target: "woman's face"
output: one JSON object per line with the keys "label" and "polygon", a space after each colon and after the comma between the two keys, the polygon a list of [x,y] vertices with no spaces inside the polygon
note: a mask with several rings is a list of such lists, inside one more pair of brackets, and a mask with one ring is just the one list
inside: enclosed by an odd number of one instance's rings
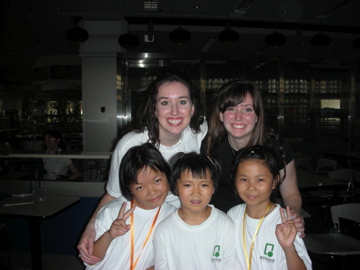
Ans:
{"label": "woman's face", "polygon": [[189,90],[185,85],[179,82],[170,82],[164,84],[160,86],[158,92],[156,96],[155,113],[158,119],[159,123],[159,131],[160,141],[169,138],[180,137],[182,132],[190,123],[191,117],[194,112],[194,106],[192,102],[190,97]]}
{"label": "woman's face", "polygon": [[254,110],[253,101],[250,95],[248,93],[244,98],[243,102],[235,106],[226,108],[225,112],[220,114],[220,119],[228,133],[228,135],[236,139],[247,139],[246,142],[250,139],[251,132],[252,132],[257,122],[258,118]]}
{"label": "woman's face", "polygon": [[47,134],[46,134],[44,138],[44,142],[47,150],[56,150],[58,149],[58,145],[60,140],[61,139],[53,137]]}

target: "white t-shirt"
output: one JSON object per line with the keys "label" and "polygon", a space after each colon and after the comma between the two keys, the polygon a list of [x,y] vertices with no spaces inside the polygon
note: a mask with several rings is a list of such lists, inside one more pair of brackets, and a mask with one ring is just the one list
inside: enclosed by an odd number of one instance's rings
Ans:
{"label": "white t-shirt", "polygon": [[199,225],[193,226],[186,223],[178,216],[178,209],[170,215],[159,224],[154,233],[155,269],[160,270],[168,269],[171,270],[204,270],[214,270],[225,269],[223,270],[239,269],[236,259],[236,255],[234,247],[235,243],[234,234],[234,225],[231,219],[223,212],[211,206],[212,208],[211,214],[208,219]]}
{"label": "white t-shirt", "polygon": [[66,177],[68,170],[68,165],[72,163],[72,159],[62,158],[44,158],[43,161],[43,166],[46,172],[44,176],[45,179],[49,179],[53,180],[57,178],[57,177],[61,175],[65,175]]}
{"label": "white t-shirt", "polygon": [[[141,249],[150,229],[158,208],[147,210],[137,207],[134,211],[134,224],[130,224],[130,217],[126,223],[135,226],[134,231],[135,235],[134,262],[141,252],[141,253],[135,269],[142,270],[154,266],[154,259],[152,238],[156,227],[161,221],[176,209],[175,207],[165,202],[164,202],[161,209],[153,231],[147,243],[142,251]],[[110,245],[103,260],[96,264],[91,266],[87,265],[87,269],[101,269],[105,270],[116,269],[130,269],[130,230],[125,235],[115,238]],[[95,224],[96,238],[97,240],[105,232],[110,229],[111,225],[118,215],[123,202],[127,202],[127,206],[125,212],[130,209],[130,203],[122,198],[118,198],[105,205],[98,213]]]}
{"label": "white t-shirt", "polygon": [[[277,239],[275,231],[276,231],[276,225],[282,223],[280,213],[280,207],[278,204],[275,209],[267,216],[265,218],[260,228],[256,238],[252,255],[252,259],[251,270],[284,270],[288,269],[286,262],[285,254]],[[242,229],[244,213],[247,204],[241,204],[232,208],[228,211],[228,215],[233,219],[236,228],[235,233],[237,255],[240,261],[241,269],[247,269],[245,254],[243,249],[242,234]],[[297,234],[294,244],[299,256],[304,262],[307,269],[312,269],[312,264],[303,241]],[[259,221],[259,219],[253,219],[248,216],[246,218],[246,244],[248,257],[251,242]]]}
{"label": "white t-shirt", "polygon": [[[122,196],[120,189],[119,182],[119,169],[121,161],[124,156],[129,149],[134,146],[140,145],[149,141],[148,131],[141,132],[143,133],[130,132],[125,135],[121,139],[117,144],[112,156],[111,164],[108,181],[106,189],[109,195],[117,198]],[[179,152],[184,152],[186,153],[194,151],[198,153],[200,152],[201,143],[207,132],[207,124],[205,120],[199,129],[202,130],[198,133],[194,133],[189,126],[183,131],[181,139],[174,145],[170,147],[160,145],[159,150],[167,162],[175,154]],[[170,192],[166,200],[166,201],[178,207],[181,206],[177,196],[172,195]]]}

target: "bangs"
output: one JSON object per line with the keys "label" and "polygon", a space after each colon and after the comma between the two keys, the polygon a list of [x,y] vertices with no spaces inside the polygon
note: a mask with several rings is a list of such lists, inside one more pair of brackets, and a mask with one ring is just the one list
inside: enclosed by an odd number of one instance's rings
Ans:
{"label": "bangs", "polygon": [[241,90],[237,88],[232,88],[234,89],[230,89],[225,93],[227,94],[220,97],[220,103],[219,101],[220,108],[219,108],[222,113],[229,107],[233,107],[238,105],[243,102],[243,101],[248,93],[248,91],[244,89],[245,90]]}
{"label": "bangs", "polygon": [[207,172],[208,168],[204,166],[199,167],[197,166],[191,166],[191,168],[187,168],[187,172],[188,170],[189,174],[191,174],[193,178],[200,179],[205,179],[207,176]]}

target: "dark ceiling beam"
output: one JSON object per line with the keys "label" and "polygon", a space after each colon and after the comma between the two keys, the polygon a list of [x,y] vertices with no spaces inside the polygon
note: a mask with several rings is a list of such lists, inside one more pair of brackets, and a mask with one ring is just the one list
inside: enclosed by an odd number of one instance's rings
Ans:
{"label": "dark ceiling beam", "polygon": [[360,34],[360,27],[342,26],[319,25],[311,24],[301,24],[285,22],[277,22],[255,21],[233,20],[221,20],[205,19],[163,18],[156,18],[134,17],[123,17],[130,25],[138,25],[147,24],[151,19],[154,25],[179,25],[186,26],[184,25],[193,26],[221,26],[225,27],[228,22],[230,23],[231,27],[258,28],[264,28],[280,30],[295,30],[300,28],[304,31],[329,32],[347,33],[351,33]]}

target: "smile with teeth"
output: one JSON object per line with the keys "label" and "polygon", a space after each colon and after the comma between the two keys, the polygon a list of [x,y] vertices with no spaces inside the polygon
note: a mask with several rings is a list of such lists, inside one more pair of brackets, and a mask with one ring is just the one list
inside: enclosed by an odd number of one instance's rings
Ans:
{"label": "smile with teeth", "polygon": [[182,119],[180,118],[173,119],[172,117],[172,119],[168,119],[168,122],[173,125],[177,125],[181,123],[182,121]]}
{"label": "smile with teeth", "polygon": [[239,124],[232,124],[233,129],[234,128],[241,129],[245,128],[245,125]]}
{"label": "smile with teeth", "polygon": [[194,204],[199,204],[202,202],[199,200],[191,200],[191,203]]}

